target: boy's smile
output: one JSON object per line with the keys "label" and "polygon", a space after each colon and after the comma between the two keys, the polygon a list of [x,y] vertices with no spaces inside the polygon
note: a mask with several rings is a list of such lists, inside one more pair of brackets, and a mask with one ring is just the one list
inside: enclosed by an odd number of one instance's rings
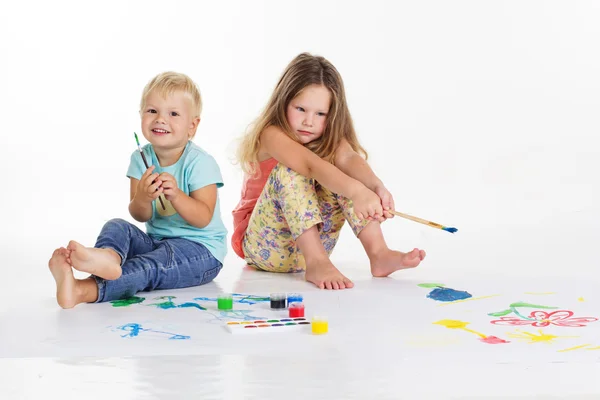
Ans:
{"label": "boy's smile", "polygon": [[155,128],[151,130],[154,134],[159,136],[168,134],[171,132],[164,129],[159,128]]}

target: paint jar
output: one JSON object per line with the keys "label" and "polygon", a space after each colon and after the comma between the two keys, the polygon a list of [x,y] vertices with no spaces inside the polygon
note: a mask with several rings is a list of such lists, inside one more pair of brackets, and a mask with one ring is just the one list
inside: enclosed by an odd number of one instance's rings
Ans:
{"label": "paint jar", "polygon": [[305,307],[303,303],[299,302],[291,302],[293,303],[288,303],[289,315],[290,318],[304,317],[305,313]]}
{"label": "paint jar", "polygon": [[272,293],[270,296],[270,307],[273,309],[285,309],[286,307],[286,294],[284,293]]}
{"label": "paint jar", "polygon": [[218,309],[221,310],[232,310],[233,308],[233,299],[231,294],[223,294],[218,296],[217,301]]}
{"label": "paint jar", "polygon": [[300,303],[303,302],[303,298],[302,294],[298,293],[288,293],[287,296],[287,300],[288,308],[291,303],[298,302]]}
{"label": "paint jar", "polygon": [[318,335],[324,334],[328,332],[328,323],[327,318],[320,316],[315,316],[312,318],[312,322],[311,324],[312,328],[312,332],[313,334]]}

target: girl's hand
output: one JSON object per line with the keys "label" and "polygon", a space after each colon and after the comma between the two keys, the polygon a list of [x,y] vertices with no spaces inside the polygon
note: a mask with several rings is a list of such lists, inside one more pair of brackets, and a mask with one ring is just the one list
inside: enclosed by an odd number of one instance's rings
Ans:
{"label": "girl's hand", "polygon": [[351,200],[353,201],[354,210],[359,219],[381,220],[383,215],[383,210],[379,196],[364,186]]}
{"label": "girl's hand", "polygon": [[171,175],[165,172],[164,172],[159,175],[159,178],[162,182],[161,190],[162,189],[167,200],[173,202],[182,192],[178,187],[176,179]]}
{"label": "girl's hand", "polygon": [[150,166],[144,173],[140,179],[137,188],[135,196],[135,200],[136,200],[142,203],[150,203],[160,196],[164,190],[160,186],[162,182],[159,178],[159,174],[153,172],[155,166]]}
{"label": "girl's hand", "polygon": [[382,222],[389,218],[393,218],[395,216],[389,210],[395,210],[395,206],[393,197],[391,193],[382,185],[375,187],[374,192],[379,196],[383,210],[383,218]]}

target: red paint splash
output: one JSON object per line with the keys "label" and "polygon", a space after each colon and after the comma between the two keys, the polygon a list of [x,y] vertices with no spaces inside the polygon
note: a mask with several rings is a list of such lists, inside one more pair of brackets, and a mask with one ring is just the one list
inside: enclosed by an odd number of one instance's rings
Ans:
{"label": "red paint splash", "polygon": [[499,344],[510,343],[510,342],[503,339],[499,338],[495,336],[487,336],[485,337],[480,339],[480,341],[481,341],[488,344]]}

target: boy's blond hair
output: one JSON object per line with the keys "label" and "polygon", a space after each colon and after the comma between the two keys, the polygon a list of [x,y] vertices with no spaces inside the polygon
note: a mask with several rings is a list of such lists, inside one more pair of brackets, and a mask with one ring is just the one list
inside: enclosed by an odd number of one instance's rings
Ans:
{"label": "boy's blond hair", "polygon": [[192,104],[193,118],[199,118],[202,110],[202,100],[199,88],[190,77],[182,73],[168,71],[159,74],[152,79],[144,88],[140,105],[140,110],[143,110],[149,93],[155,92],[164,97],[172,94],[177,91],[182,91],[191,100]]}

